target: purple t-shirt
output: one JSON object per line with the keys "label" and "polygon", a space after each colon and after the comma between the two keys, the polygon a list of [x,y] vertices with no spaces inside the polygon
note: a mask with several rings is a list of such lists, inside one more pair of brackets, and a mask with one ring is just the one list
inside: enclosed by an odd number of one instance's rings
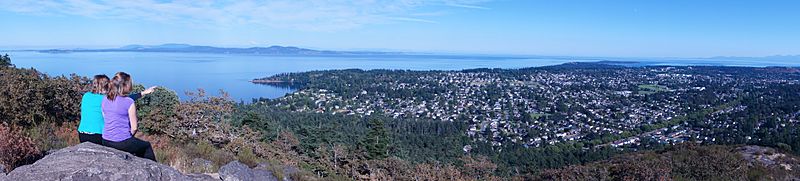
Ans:
{"label": "purple t-shirt", "polygon": [[119,142],[127,139],[132,137],[130,130],[130,121],[128,111],[130,107],[134,102],[134,100],[128,97],[118,96],[113,101],[108,99],[107,97],[104,97],[102,101],[102,109],[104,121],[104,125],[102,138],[109,141]]}

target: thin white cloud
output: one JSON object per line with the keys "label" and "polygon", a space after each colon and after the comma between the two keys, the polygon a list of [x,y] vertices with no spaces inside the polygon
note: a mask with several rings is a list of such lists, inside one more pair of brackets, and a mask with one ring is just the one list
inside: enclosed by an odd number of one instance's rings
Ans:
{"label": "thin white cloud", "polygon": [[452,3],[450,4],[446,4],[446,5],[454,7],[464,8],[475,9],[489,10],[491,8],[489,8],[482,6],[473,5],[465,4],[460,4]]}
{"label": "thin white cloud", "polygon": [[385,23],[394,21],[432,23],[437,23],[427,18],[432,18],[431,13],[421,12],[421,9],[432,7],[437,9],[454,8],[489,9],[481,6],[486,0],[275,0],[269,1],[247,0],[240,1],[176,0],[171,1],[137,0],[114,1],[106,0],[15,0],[0,2],[0,9],[21,13],[49,15],[74,15],[92,18],[105,18],[131,20],[142,20],[166,23],[183,23],[197,25],[224,26],[237,25],[255,25],[306,31],[326,31],[356,28],[371,24]]}
{"label": "thin white cloud", "polygon": [[490,8],[483,6],[478,5],[486,2],[490,0],[444,0],[444,4],[448,6],[455,7],[463,8],[476,9],[489,10]]}
{"label": "thin white cloud", "polygon": [[414,22],[429,23],[437,23],[439,22],[428,20],[416,18],[400,17],[390,17],[389,19],[393,20],[402,21]]}

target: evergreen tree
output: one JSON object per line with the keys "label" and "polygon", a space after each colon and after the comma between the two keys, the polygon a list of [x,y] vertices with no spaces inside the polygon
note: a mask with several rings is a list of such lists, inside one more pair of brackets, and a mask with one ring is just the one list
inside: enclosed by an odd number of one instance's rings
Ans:
{"label": "evergreen tree", "polygon": [[375,159],[386,158],[388,155],[388,149],[389,139],[383,120],[377,119],[371,119],[368,123],[369,130],[366,136],[363,141],[363,145],[365,146],[367,153],[368,159]]}
{"label": "evergreen tree", "polygon": [[6,55],[0,56],[0,67],[5,67],[13,65],[11,63],[11,62],[10,58],[8,54],[4,54]]}

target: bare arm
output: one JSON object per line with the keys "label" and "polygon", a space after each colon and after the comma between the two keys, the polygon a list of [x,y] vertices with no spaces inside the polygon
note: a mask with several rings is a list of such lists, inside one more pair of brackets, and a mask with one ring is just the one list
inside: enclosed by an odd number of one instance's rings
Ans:
{"label": "bare arm", "polygon": [[149,88],[148,88],[141,92],[142,96],[149,94],[155,91],[155,89],[159,86],[153,86]]}
{"label": "bare arm", "polygon": [[138,119],[136,113],[136,108],[135,104],[131,104],[131,105],[128,111],[130,123],[130,127],[131,129],[130,131],[132,136],[136,136],[135,135],[138,130]]}

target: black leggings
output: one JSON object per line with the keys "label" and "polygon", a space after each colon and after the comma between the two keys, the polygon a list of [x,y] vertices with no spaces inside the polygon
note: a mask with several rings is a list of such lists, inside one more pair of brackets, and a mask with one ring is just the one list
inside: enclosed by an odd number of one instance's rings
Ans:
{"label": "black leggings", "polygon": [[153,161],[157,161],[154,152],[150,143],[139,139],[134,137],[132,137],[125,140],[118,142],[111,141],[103,139],[102,143],[105,146],[111,147],[120,150],[130,153],[136,156],[152,160]]}
{"label": "black leggings", "polygon": [[100,145],[104,144],[102,143],[103,139],[102,138],[102,134],[92,134],[82,133],[78,132],[80,143],[89,142]]}

